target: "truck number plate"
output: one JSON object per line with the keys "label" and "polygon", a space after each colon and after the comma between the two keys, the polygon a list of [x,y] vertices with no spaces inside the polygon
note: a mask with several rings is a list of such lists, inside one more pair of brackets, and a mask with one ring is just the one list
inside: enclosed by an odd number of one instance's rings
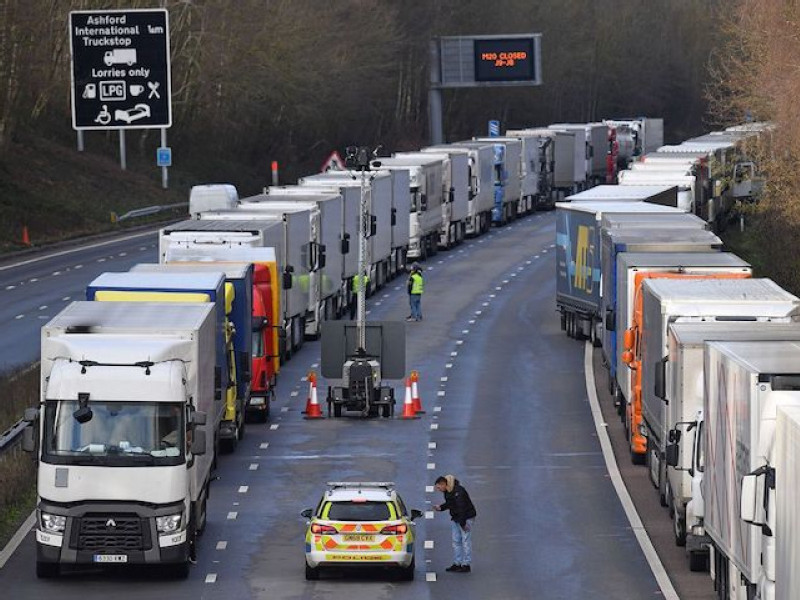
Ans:
{"label": "truck number plate", "polygon": [[129,560],[127,555],[94,555],[93,559],[95,563],[125,563]]}

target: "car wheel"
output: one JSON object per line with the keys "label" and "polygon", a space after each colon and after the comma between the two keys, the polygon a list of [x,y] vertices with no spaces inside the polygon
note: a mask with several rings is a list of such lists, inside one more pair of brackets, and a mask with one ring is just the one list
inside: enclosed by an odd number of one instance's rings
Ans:
{"label": "car wheel", "polygon": [[319,567],[315,568],[310,567],[306,562],[305,567],[305,579],[310,581],[314,581],[319,580],[320,575],[320,571]]}
{"label": "car wheel", "polygon": [[401,568],[400,575],[400,579],[404,581],[413,581],[415,574],[415,558],[412,557],[412,560],[408,567]]}

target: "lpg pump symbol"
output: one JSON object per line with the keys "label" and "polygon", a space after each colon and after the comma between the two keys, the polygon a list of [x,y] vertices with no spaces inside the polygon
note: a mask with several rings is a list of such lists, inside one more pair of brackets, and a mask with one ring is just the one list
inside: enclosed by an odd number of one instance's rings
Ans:
{"label": "lpg pump symbol", "polygon": [[97,95],[96,83],[87,83],[82,94],[82,99],[95,99]]}

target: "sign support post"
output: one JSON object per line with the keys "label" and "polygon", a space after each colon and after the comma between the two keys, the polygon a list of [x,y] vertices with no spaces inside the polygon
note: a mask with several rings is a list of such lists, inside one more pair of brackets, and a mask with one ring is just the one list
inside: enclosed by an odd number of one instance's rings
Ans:
{"label": "sign support post", "polygon": [[431,40],[430,45],[430,79],[428,99],[429,105],[429,132],[431,145],[439,145],[444,143],[442,116],[441,66],[439,44],[439,40]]}
{"label": "sign support post", "polygon": [[120,162],[120,166],[121,170],[126,170],[127,168],[126,152],[125,133],[125,129],[119,129],[119,140]]}
{"label": "sign support post", "polygon": [[[162,165],[162,189],[168,189],[168,165]],[[166,149],[167,145],[167,128],[161,128],[161,147]]]}

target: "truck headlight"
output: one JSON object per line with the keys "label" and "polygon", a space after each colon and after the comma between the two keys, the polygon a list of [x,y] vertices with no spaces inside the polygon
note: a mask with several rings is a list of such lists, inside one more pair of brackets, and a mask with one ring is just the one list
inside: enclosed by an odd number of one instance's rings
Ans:
{"label": "truck headlight", "polygon": [[56,515],[42,512],[41,515],[41,526],[43,530],[52,533],[60,533],[65,530],[66,522],[66,516]]}
{"label": "truck headlight", "polygon": [[176,532],[180,527],[182,515],[179,513],[174,515],[162,516],[156,517],[156,525],[159,533],[168,534]]}

